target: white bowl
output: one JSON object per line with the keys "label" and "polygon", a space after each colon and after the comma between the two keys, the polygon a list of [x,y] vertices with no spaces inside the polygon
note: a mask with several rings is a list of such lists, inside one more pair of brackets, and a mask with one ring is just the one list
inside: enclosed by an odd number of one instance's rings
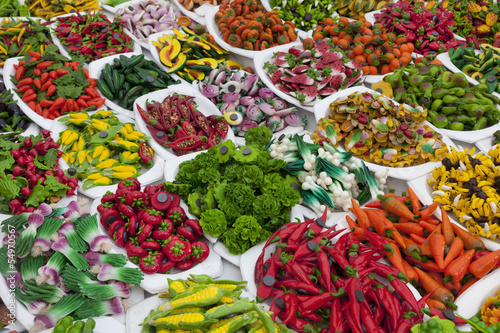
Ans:
{"label": "white bowl", "polygon": [[[111,13],[115,14],[118,7],[119,6],[123,4],[118,5],[114,7],[109,5],[102,4],[100,0],[99,2],[99,6],[103,9]],[[130,1],[128,1],[124,3],[128,3]]]}
{"label": "white bowl", "polygon": [[[157,273],[153,274],[144,274],[144,278],[141,282],[140,287],[152,294],[156,294],[167,289],[169,284],[168,283],[167,278],[174,279],[186,279],[191,274],[206,274],[215,278],[221,275],[223,270],[222,261],[219,255],[214,252],[211,242],[206,242],[210,249],[210,253],[206,260],[200,263],[195,264],[191,269],[185,270],[174,270],[175,273],[167,274],[161,274]],[[100,218],[97,208],[101,202],[101,198],[97,198],[92,204],[90,208],[90,214],[97,214],[98,222]],[[120,253],[126,256],[126,250],[117,246],[113,240],[113,246],[110,253]],[[187,207],[183,201],[181,200],[180,206],[186,211],[186,216],[190,218],[194,217],[188,212]],[[107,235],[107,232],[99,221],[98,223],[99,233]],[[127,262],[126,267],[138,268],[138,265],[134,264],[127,257]]]}
{"label": "white bowl", "polygon": [[[122,55],[128,57],[139,54],[141,53],[137,53],[131,52],[133,53],[126,53],[118,54],[99,59],[94,61],[89,64],[89,77],[99,79],[101,75],[101,73],[107,63],[108,64],[113,65],[114,59],[118,58]],[[105,100],[105,104],[112,110],[120,114],[122,114],[132,118],[134,117],[133,110],[129,110],[122,107],[117,104],[113,101],[105,97],[100,91],[98,87],[95,88],[101,95]]]}
{"label": "white bowl", "polygon": [[[262,57],[264,51],[275,51],[282,50],[280,46],[270,48],[266,50],[262,51],[244,50],[246,49],[234,47],[225,42],[214,19],[215,15],[219,10],[219,6],[216,7],[213,7],[207,12],[206,17],[206,26],[209,33],[214,37],[216,44],[217,44],[224,49],[230,52],[238,55],[244,57],[256,60]],[[296,42],[292,42],[282,45],[290,47],[301,39],[299,37]]]}
{"label": "white bowl", "polygon": [[[162,178],[161,170],[163,170],[164,161],[158,154],[154,154],[153,159],[154,163],[152,168],[147,169],[143,167],[141,170],[141,175],[137,178],[140,182],[144,186],[152,183]],[[91,198],[97,198],[107,191],[115,192],[117,188],[117,184],[93,187],[85,190],[82,189],[83,181],[79,180],[79,192]],[[55,121],[51,131],[51,136],[56,142],[59,138],[60,134],[68,128],[63,122]],[[138,132],[140,130],[134,120],[120,114],[116,114],[116,117],[123,123],[134,123],[135,128]],[[60,168],[64,170],[68,169],[69,167],[63,159],[60,159]]]}
{"label": "white bowl", "polygon": [[[140,130],[147,135],[151,137],[150,133],[146,126],[146,123],[138,111],[137,105],[144,109],[146,108],[146,101],[153,101],[161,102],[165,98],[176,92],[181,95],[194,96],[194,100],[197,105],[197,109],[206,116],[215,115],[220,115],[218,108],[209,100],[191,86],[186,84],[171,85],[169,88],[155,91],[140,97],[134,102],[134,110],[135,118]],[[152,138],[148,142],[154,151],[165,160],[177,158],[170,148],[163,147]],[[234,140],[234,135],[233,131],[229,129],[227,134],[223,141],[230,139]]]}
{"label": "white bowl", "polygon": [[[388,176],[394,178],[405,180],[410,180],[430,172],[436,167],[440,165],[441,161],[433,162],[428,162],[424,164],[400,168],[388,167],[370,162],[363,161],[372,172],[380,171],[384,172],[388,169]],[[314,108],[314,113],[317,121],[331,114],[330,107],[329,108],[330,103],[341,97],[347,96],[356,92],[364,92],[377,93],[374,91],[365,87],[360,86],[358,87],[351,87],[335,93],[320,101]],[[456,148],[455,144],[443,133],[441,140],[449,147],[452,146]],[[441,129],[437,129],[433,125],[426,121],[423,124],[427,125],[437,132],[441,132]],[[339,145],[338,150],[345,150],[343,145]],[[400,104],[394,101],[392,101],[397,105]],[[354,157],[359,159],[359,157],[355,156]]]}
{"label": "white bowl", "polygon": [[[314,29],[311,29],[307,31],[296,28],[297,34],[297,36],[301,39],[305,39],[312,36]],[[273,9],[270,4],[269,0],[261,0],[260,2],[264,7],[266,11],[273,11]],[[332,14],[331,18],[338,18],[340,17],[336,11],[335,10]],[[283,8],[279,8],[279,10],[283,10]],[[348,19],[353,21],[353,20],[348,18]]]}
{"label": "white bowl", "polygon": [[[139,326],[150,313],[152,310],[156,311],[158,307],[166,301],[165,298],[161,298],[157,295],[154,295],[133,306],[127,313],[126,322],[126,333],[143,333],[142,326]],[[249,294],[243,289],[239,297],[240,299],[247,298],[252,302],[256,298]]]}
{"label": "white bowl", "polygon": [[[433,190],[426,180],[433,180],[431,172],[430,174],[423,175],[408,182],[409,187],[411,187],[422,203],[422,204],[427,205],[431,204],[434,200],[433,196],[432,194]],[[482,240],[485,245],[486,249],[493,251],[500,249],[500,242],[483,237],[477,236]],[[452,211],[447,212],[450,221],[465,230],[467,230]],[[441,213],[440,209],[437,209],[434,214],[441,220]]]}
{"label": "white bowl", "polygon": [[457,313],[465,318],[470,318],[476,314],[481,308],[488,297],[495,297],[498,293],[500,288],[498,282],[500,279],[500,270],[496,269],[475,283],[470,287],[461,295],[455,300],[455,304],[458,306]]}
{"label": "white bowl", "polygon": [[[54,18],[54,23],[51,24],[50,27],[53,38],[54,44],[58,46],[59,50],[64,56],[69,57],[70,57],[68,50],[68,46],[63,45],[61,41],[55,32],[55,30],[58,26],[57,18],[63,18],[72,16],[76,16],[79,14],[75,13],[71,13],[69,14],[61,15]],[[140,45],[132,40],[132,52],[130,53],[138,54],[142,53],[142,50]],[[100,13],[98,12],[86,12],[82,15],[86,15],[90,13]],[[110,19],[111,23],[114,20]],[[124,33],[125,31],[127,29],[124,29]]]}
{"label": "white bowl", "polygon": [[493,145],[493,143],[494,137],[492,136],[479,141],[475,142],[475,144],[484,154],[488,154],[489,150],[493,148],[493,147],[497,145]]}
{"label": "white bowl", "polygon": [[[20,57],[16,58],[12,58],[8,59],[5,63],[4,68],[3,78],[6,89],[11,89],[13,94],[13,99],[19,106],[22,110],[25,115],[29,117],[32,121],[38,125],[43,129],[51,129],[56,120],[51,120],[43,117],[39,115],[29,107],[27,103],[23,101],[21,97],[19,97],[15,91],[17,89],[11,80],[11,76],[14,76],[15,72],[14,65],[19,63],[19,61],[23,58]],[[104,105],[99,109],[107,109]]]}
{"label": "white bowl", "polygon": [[206,15],[207,10],[209,10],[213,6],[209,4],[205,4],[195,9],[194,11],[188,10],[183,5],[178,2],[178,0],[171,0],[171,3],[175,4],[175,5],[184,15],[197,22],[205,26],[206,26],[206,20],[204,16]]}

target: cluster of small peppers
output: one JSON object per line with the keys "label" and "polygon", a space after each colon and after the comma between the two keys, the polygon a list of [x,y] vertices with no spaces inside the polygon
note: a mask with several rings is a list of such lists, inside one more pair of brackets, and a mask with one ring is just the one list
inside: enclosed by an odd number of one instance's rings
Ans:
{"label": "cluster of small peppers", "polygon": [[207,117],[201,112],[197,108],[192,96],[187,96],[176,94],[167,97],[161,102],[146,103],[146,110],[137,105],[138,111],[146,123],[151,135],[157,142],[165,147],[172,148],[174,154],[178,156],[187,154],[193,152],[205,150],[220,143],[227,136],[228,130],[228,126],[223,117],[214,115]]}
{"label": "cluster of small peppers", "polygon": [[142,133],[135,130],[133,123],[123,123],[117,119],[113,112],[101,110],[90,116],[86,112],[72,113],[68,116],[61,119],[69,128],[60,133],[59,143],[63,152],[62,156],[70,168],[72,168],[79,179],[84,181],[82,188],[87,189],[95,186],[115,184],[119,181],[130,177],[139,175],[142,167],[150,168],[154,165],[153,156],[153,151],[147,146],[146,142],[149,138]]}
{"label": "cluster of small peppers", "polygon": [[429,54],[437,54],[445,52],[450,48],[455,48],[459,46],[467,46],[465,42],[456,40],[452,30],[455,23],[453,20],[454,11],[441,7],[426,9],[423,3],[418,3],[414,5],[407,1],[400,1],[396,3],[387,3],[385,8],[379,13],[375,14],[376,23],[380,23],[386,27],[390,27],[388,30],[397,34],[404,34],[407,41],[414,44],[416,52],[425,56]]}
{"label": "cluster of small peppers", "polygon": [[90,61],[115,54],[133,52],[133,42],[131,38],[124,33],[122,20],[115,19],[111,23],[106,15],[101,13],[84,13],[86,14],[77,13],[77,15],[64,17],[60,17],[56,19],[57,26],[55,31],[62,44],[69,47],[69,53],[76,55],[80,54]]}
{"label": "cluster of small peppers", "polygon": [[[429,295],[417,301],[408,286],[402,281],[405,277],[394,267],[378,262],[384,252],[376,250],[359,242],[354,233],[335,230],[336,226],[325,231],[326,211],[322,218],[301,222],[292,222],[275,232],[266,243],[257,262],[255,272],[255,280],[258,286],[257,293],[257,300],[272,299],[271,309],[273,319],[279,317],[283,323],[300,332],[363,332],[363,324],[368,332],[409,332],[413,325],[422,322],[423,316],[420,310],[425,307],[425,301]],[[270,244],[276,244],[276,251],[264,262],[265,250]],[[383,284],[377,276],[389,279],[389,286]],[[332,239],[340,235],[337,242],[332,245]]]}
{"label": "cluster of small peppers", "polygon": [[[58,16],[66,14],[78,12],[93,11],[100,9],[98,0],[78,0],[74,1],[60,0],[49,1],[49,2],[38,0],[26,0],[25,4],[33,15],[33,16],[40,17],[45,19],[49,19]],[[18,15],[21,16],[29,16],[27,15]]]}
{"label": "cluster of small peppers", "polygon": [[190,269],[196,263],[202,262],[208,257],[210,250],[207,244],[199,239],[204,234],[198,220],[187,218],[184,210],[180,205],[180,197],[176,194],[165,191],[163,184],[153,186],[148,185],[141,192],[141,183],[135,178],[129,178],[119,182],[116,193],[107,192],[101,200],[98,211],[101,215],[100,222],[119,247],[124,247],[130,260],[138,265],[144,274],[169,273],[173,268],[183,270]]}

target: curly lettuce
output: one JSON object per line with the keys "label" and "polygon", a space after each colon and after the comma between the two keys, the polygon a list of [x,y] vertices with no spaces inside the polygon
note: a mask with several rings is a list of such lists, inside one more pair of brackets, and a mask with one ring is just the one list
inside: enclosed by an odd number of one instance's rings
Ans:
{"label": "curly lettuce", "polygon": [[253,208],[254,214],[258,215],[264,219],[271,218],[277,216],[280,212],[282,207],[278,199],[274,196],[270,194],[265,194],[257,196],[253,204]]}
{"label": "curly lettuce", "polygon": [[199,221],[200,225],[204,232],[214,237],[221,237],[223,233],[227,230],[227,221],[224,213],[217,209],[209,209],[201,214],[201,217]]}
{"label": "curly lettuce", "polygon": [[245,144],[248,146],[254,146],[260,148],[264,148],[268,144],[271,139],[273,134],[270,128],[264,125],[251,128],[245,135]]}
{"label": "curly lettuce", "polygon": [[250,207],[251,207],[255,197],[254,190],[250,186],[240,183],[228,183],[226,187],[226,199],[232,203],[237,204],[241,209],[245,210]]}
{"label": "curly lettuce", "polygon": [[216,183],[220,180],[221,176],[220,172],[215,168],[214,167],[210,167],[208,168],[200,169],[199,174],[200,179],[203,183],[207,183],[212,184]]}
{"label": "curly lettuce", "polygon": [[251,241],[247,240],[242,240],[240,236],[236,233],[235,229],[230,229],[224,234],[223,241],[223,245],[228,249],[230,253],[237,255],[245,252],[249,249],[250,249],[252,245]]}
{"label": "curly lettuce", "polygon": [[246,165],[241,168],[239,173],[237,176],[238,181],[247,185],[251,187],[251,188],[255,188],[260,187],[261,184],[263,180],[263,176],[264,176],[262,171],[258,166],[254,165]]}

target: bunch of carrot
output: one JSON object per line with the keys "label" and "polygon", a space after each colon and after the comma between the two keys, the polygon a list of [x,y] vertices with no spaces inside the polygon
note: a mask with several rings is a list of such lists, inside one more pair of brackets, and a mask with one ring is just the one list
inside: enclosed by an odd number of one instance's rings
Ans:
{"label": "bunch of carrot", "polygon": [[318,25],[312,37],[315,42],[327,37],[331,38],[333,43],[343,49],[347,57],[358,61],[363,67],[363,74],[368,75],[386,74],[410,63],[412,59],[411,54],[414,50],[414,43],[407,42],[405,36],[397,36],[393,33],[388,31],[380,24],[372,24],[367,21],[359,21],[349,22],[347,18],[342,17],[335,23],[332,19],[328,19]]}
{"label": "bunch of carrot", "polygon": [[345,217],[351,229],[360,241],[367,241],[373,246],[385,250],[389,260],[398,270],[406,275],[411,283],[421,288],[427,293],[433,293],[427,303],[431,307],[443,310],[454,307],[453,301],[479,279],[485,276],[499,265],[500,257],[500,250],[492,252],[485,250],[485,246],[481,239],[450,221],[444,209],[440,207],[442,217],[441,222],[433,215],[438,208],[438,203],[434,201],[431,205],[423,206],[413,190],[409,187],[408,195],[398,196],[392,193],[379,197],[379,201],[371,202],[362,208],[352,199],[353,206],[351,210],[356,216],[356,222],[349,216]]}

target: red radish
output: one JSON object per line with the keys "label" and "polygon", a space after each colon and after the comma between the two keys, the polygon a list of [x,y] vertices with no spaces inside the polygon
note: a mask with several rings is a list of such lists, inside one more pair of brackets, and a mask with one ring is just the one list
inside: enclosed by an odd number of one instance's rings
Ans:
{"label": "red radish", "polygon": [[11,151],[11,153],[13,157],[13,158],[17,160],[20,156],[20,154],[19,149],[15,149]]}
{"label": "red radish", "polygon": [[43,131],[42,129],[42,135],[44,138],[48,138],[49,137],[51,132],[48,130],[44,129]]}
{"label": "red radish", "polygon": [[27,165],[25,164],[28,162],[25,157],[22,156],[17,159],[17,163],[21,166]]}
{"label": "red radish", "polygon": [[23,142],[23,145],[27,148],[31,148],[33,144],[31,138],[32,137],[30,137],[26,138]]}
{"label": "red radish", "polygon": [[21,194],[26,197],[29,197],[32,191],[29,187],[22,187],[21,190]]}
{"label": "red radish", "polygon": [[24,172],[25,170],[19,166],[15,165],[17,166],[14,166],[13,170],[13,174],[16,176],[21,176]]}
{"label": "red radish", "polygon": [[38,157],[38,151],[36,149],[32,148],[33,149],[30,149],[28,153],[29,155],[34,157],[34,158]]}

